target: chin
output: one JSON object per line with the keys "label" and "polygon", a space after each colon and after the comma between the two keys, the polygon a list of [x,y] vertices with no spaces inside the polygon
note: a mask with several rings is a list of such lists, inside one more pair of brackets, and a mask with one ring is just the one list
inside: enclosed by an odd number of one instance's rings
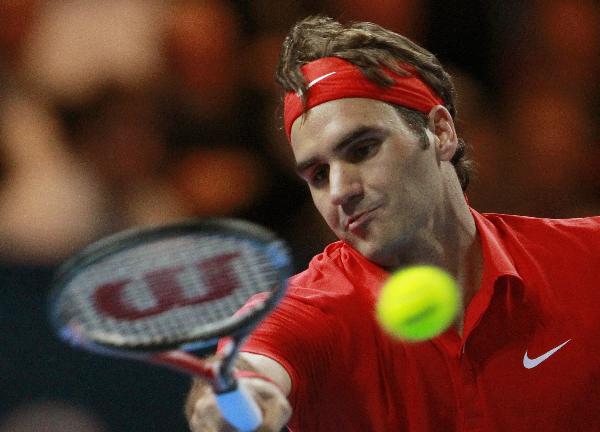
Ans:
{"label": "chin", "polygon": [[368,260],[379,266],[383,268],[388,268],[393,266],[393,262],[392,258],[385,254],[375,252],[368,255],[364,255]]}
{"label": "chin", "polygon": [[371,261],[379,265],[383,265],[381,263],[385,262],[386,260],[384,256],[385,255],[384,250],[381,246],[372,243],[364,242],[348,242],[366,258]]}
{"label": "chin", "polygon": [[404,242],[399,240],[392,242],[388,241],[384,242],[357,242],[352,246],[370,261],[384,268],[391,268],[397,266],[400,258],[408,246],[407,238],[403,238]]}
{"label": "chin", "polygon": [[402,242],[396,241],[390,241],[387,235],[381,235],[381,233],[371,232],[362,237],[360,236],[346,236],[343,240],[350,245],[366,258],[370,261],[383,267],[389,267],[393,262],[397,254],[399,247]]}

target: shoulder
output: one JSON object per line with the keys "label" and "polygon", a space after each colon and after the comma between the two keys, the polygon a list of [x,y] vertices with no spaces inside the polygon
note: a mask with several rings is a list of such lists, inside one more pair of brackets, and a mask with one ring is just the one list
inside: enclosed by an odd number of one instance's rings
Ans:
{"label": "shoulder", "polygon": [[290,278],[288,291],[304,297],[327,296],[325,297],[354,295],[357,290],[361,292],[370,293],[386,278],[387,274],[383,269],[368,260],[350,246],[340,240],[326,246],[322,253],[318,254],[311,260],[307,269],[300,273]]}
{"label": "shoulder", "polygon": [[596,216],[576,218],[565,218],[561,219],[543,218],[508,214],[488,213],[481,213],[484,218],[497,225],[504,225],[516,228],[525,228],[538,227],[553,230],[559,229],[572,230],[585,230],[600,231],[600,216]]}
{"label": "shoulder", "polygon": [[597,307],[600,296],[597,284],[600,279],[600,217],[561,219],[538,218],[497,214],[483,214],[484,221],[495,242],[494,248],[506,250],[509,259],[521,278],[527,291],[530,292],[547,313],[554,317],[559,313],[570,313],[573,322],[576,313],[578,317],[597,317]]}
{"label": "shoulder", "polygon": [[540,245],[545,244],[549,245],[580,248],[586,250],[600,250],[600,216],[580,218],[560,219],[540,218],[512,215],[487,213],[481,215],[485,220],[492,224],[502,238],[508,241],[512,240],[527,246],[533,244]]}
{"label": "shoulder", "polygon": [[600,276],[600,217],[561,219],[553,219],[494,214],[487,214],[483,215],[487,230],[488,243],[494,243],[494,250],[504,250],[520,275],[531,284],[541,287],[578,285],[580,293],[595,291],[597,281]]}

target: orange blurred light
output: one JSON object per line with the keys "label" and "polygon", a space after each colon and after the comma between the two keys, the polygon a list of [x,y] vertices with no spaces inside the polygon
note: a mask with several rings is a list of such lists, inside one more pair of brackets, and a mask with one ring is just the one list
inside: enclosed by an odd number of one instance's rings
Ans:
{"label": "orange blurred light", "polygon": [[189,155],[179,164],[175,177],[175,183],[193,212],[199,215],[230,215],[249,207],[259,198],[267,184],[268,176],[265,172],[262,161],[255,155],[247,151],[236,149],[203,149]]}

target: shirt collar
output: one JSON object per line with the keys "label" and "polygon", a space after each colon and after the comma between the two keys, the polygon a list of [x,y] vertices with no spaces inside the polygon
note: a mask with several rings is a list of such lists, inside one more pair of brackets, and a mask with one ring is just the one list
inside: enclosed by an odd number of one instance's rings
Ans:
{"label": "shirt collar", "polygon": [[[498,295],[505,295],[511,298],[520,298],[524,286],[523,279],[519,273],[503,239],[504,234],[485,216],[470,208],[473,217],[479,234],[482,249],[483,261],[483,273],[480,287],[465,309],[463,341],[467,339],[488,309],[494,295],[497,290],[511,289]],[[518,283],[510,283],[511,279]]]}
{"label": "shirt collar", "polygon": [[483,276],[483,282],[487,281],[493,283],[499,278],[505,276],[512,276],[522,280],[522,279],[502,239],[502,235],[496,226],[481,214],[471,208],[469,208],[474,219],[481,241],[484,273]]}

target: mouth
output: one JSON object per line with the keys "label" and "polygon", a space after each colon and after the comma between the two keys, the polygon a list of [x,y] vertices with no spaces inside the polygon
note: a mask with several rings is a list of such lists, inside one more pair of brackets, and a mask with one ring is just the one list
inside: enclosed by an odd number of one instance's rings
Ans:
{"label": "mouth", "polygon": [[363,227],[372,220],[374,211],[378,208],[376,207],[371,209],[370,209],[363,212],[357,213],[351,216],[345,221],[344,226],[345,230],[349,232],[357,231]]}

